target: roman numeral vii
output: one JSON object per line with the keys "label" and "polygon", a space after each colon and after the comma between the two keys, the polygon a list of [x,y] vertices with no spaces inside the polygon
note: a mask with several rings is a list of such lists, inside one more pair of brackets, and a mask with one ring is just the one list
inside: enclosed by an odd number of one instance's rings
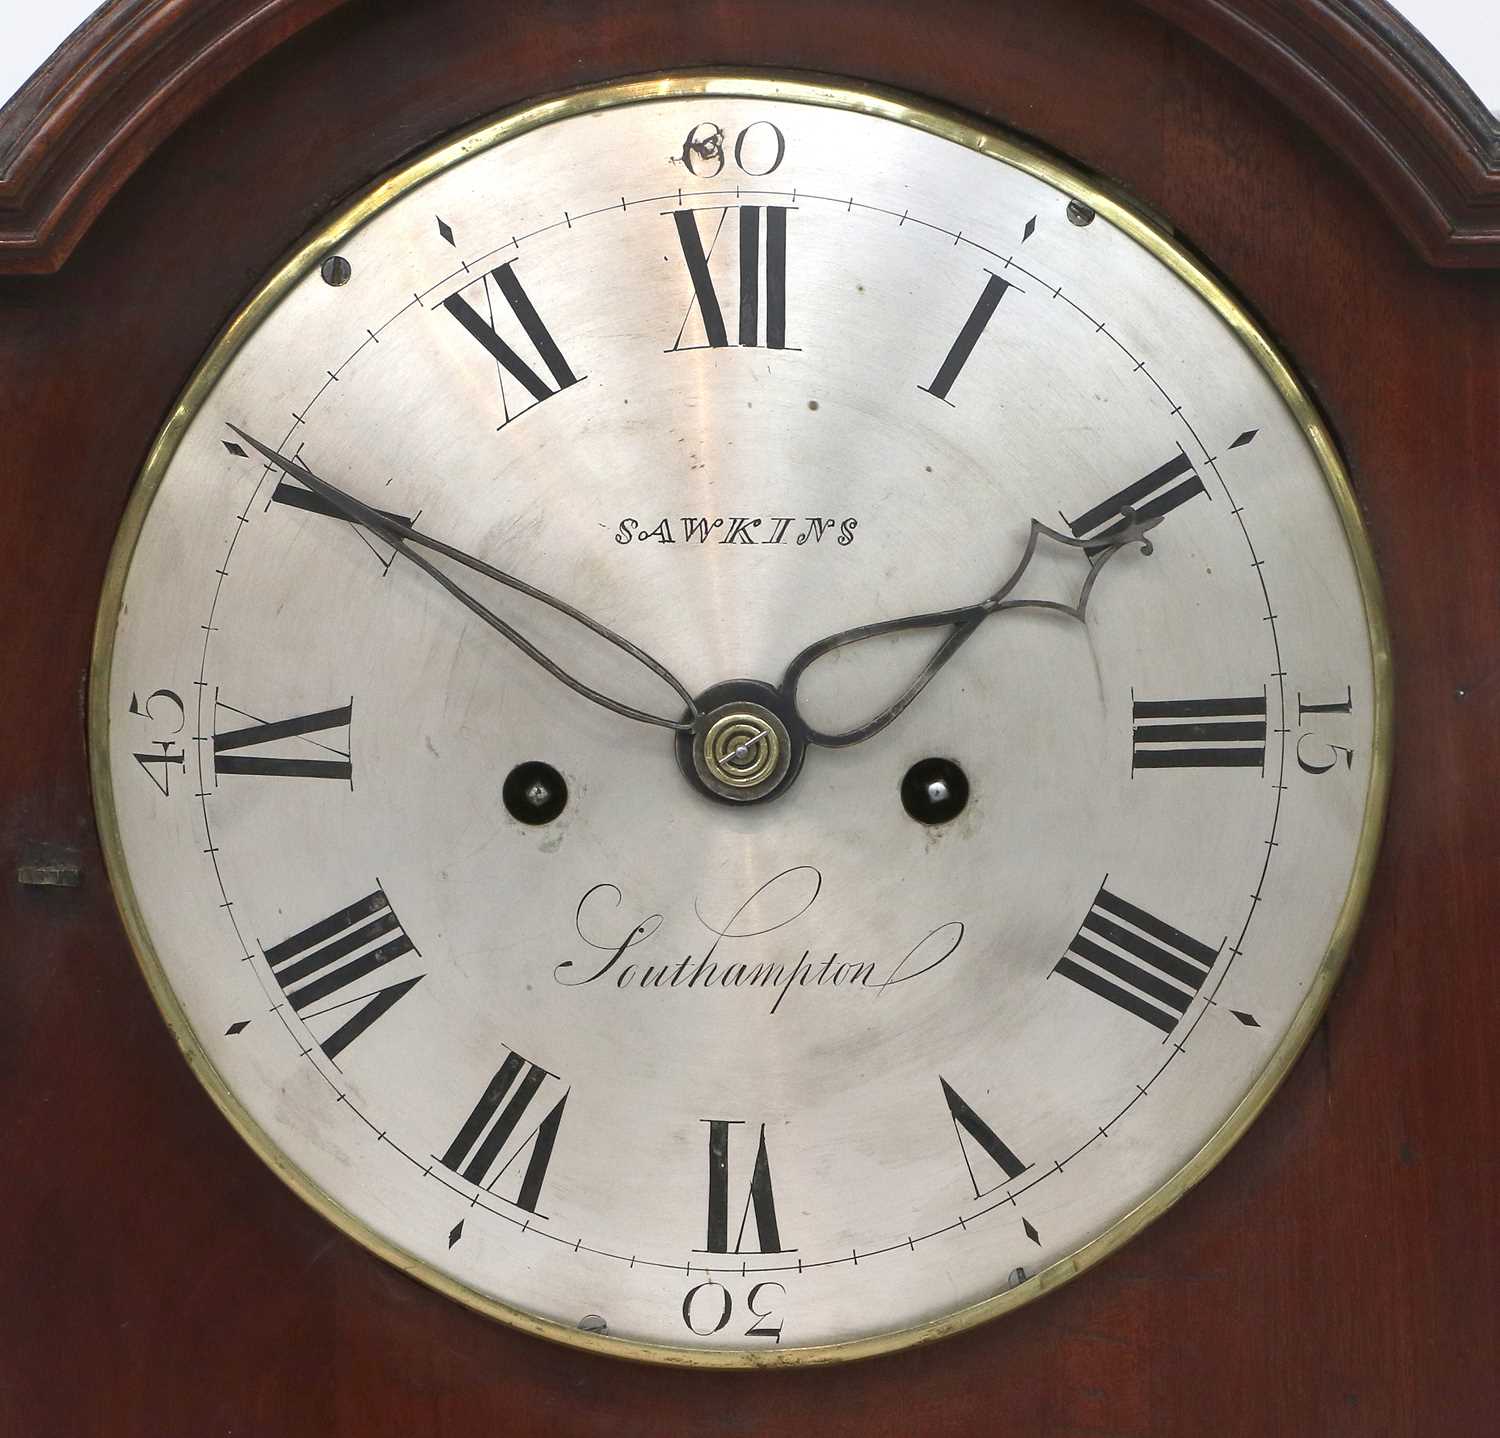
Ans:
{"label": "roman numeral vii", "polygon": [[493,1192],[495,1183],[530,1149],[514,1203],[535,1214],[568,1097],[567,1090],[532,1128],[517,1135],[543,1083],[556,1076],[515,1052],[510,1050],[439,1162],[475,1186]]}

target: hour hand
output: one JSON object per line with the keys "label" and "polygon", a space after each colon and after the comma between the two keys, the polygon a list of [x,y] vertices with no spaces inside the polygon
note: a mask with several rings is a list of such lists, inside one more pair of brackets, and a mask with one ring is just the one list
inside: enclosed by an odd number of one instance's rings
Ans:
{"label": "hour hand", "polygon": [[[419,531],[406,521],[369,505],[343,489],[313,473],[302,463],[273,449],[231,423],[227,427],[274,466],[309,489],[350,522],[378,536],[437,583],[492,629],[501,634],[553,677],[596,704],[622,716],[675,731],[691,731],[699,717],[696,703],[683,684],[659,661],[622,636],[570,604],[455,547]],[[420,552],[427,549],[549,607],[606,640],[667,684],[682,702],[687,715],[660,716],[611,697],[577,678]]]}
{"label": "hour hand", "polygon": [[[895,720],[991,614],[1025,608],[1057,611],[1083,623],[1098,574],[1109,559],[1128,545],[1138,543],[1146,555],[1153,551],[1146,533],[1162,521],[1160,516],[1142,519],[1127,507],[1120,522],[1104,536],[1081,539],[1061,533],[1033,518],[1024,554],[1008,578],[993,594],[976,604],[858,626],[830,635],[806,647],[789,663],[780,689],[802,724],[808,742],[827,747],[846,747],[871,738]],[[808,723],[797,702],[798,685],[810,666],[831,652],[868,639],[911,630],[947,627],[952,631],[893,703],[862,724],[839,731],[822,731]],[[1044,537],[1085,553],[1088,565],[1074,602],[1014,596]]]}

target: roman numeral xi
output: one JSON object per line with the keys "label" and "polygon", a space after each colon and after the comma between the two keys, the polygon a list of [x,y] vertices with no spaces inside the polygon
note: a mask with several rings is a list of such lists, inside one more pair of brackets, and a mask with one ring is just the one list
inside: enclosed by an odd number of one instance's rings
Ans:
{"label": "roman numeral xi", "polygon": [[1101,887],[1084,922],[1052,971],[1123,1010],[1170,1035],[1205,982],[1220,952]]}
{"label": "roman numeral xi", "polygon": [[[442,301],[442,307],[495,360],[503,415],[501,428],[529,409],[580,382],[516,275],[511,261],[481,276],[475,298],[484,304],[483,315],[460,291]],[[498,333],[496,295],[502,310],[506,310],[534,351],[547,379]],[[513,412],[506,388],[507,374],[529,394],[533,402]]]}

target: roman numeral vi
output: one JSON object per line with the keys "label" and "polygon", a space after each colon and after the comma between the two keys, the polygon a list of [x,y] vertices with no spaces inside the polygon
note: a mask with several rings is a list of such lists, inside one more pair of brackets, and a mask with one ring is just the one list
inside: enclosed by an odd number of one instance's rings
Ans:
{"label": "roman numeral vi", "polygon": [[[731,1127],[741,1125],[741,1120],[703,1120],[709,1127],[707,1236],[704,1251],[718,1253],[755,1251],[767,1253],[796,1251],[782,1246],[776,1212],[764,1123],[760,1127],[759,1142],[746,1201],[742,1211],[733,1248],[729,1245],[729,1155]],[[744,1245],[746,1230],[753,1212],[756,1234],[756,1245],[748,1250]]]}

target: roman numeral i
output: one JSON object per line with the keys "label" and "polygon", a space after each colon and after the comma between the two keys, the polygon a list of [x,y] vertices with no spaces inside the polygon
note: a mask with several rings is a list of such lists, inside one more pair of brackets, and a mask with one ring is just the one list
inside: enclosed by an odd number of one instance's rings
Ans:
{"label": "roman numeral i", "polygon": [[937,398],[948,403],[948,393],[969,359],[1005,294],[1015,286],[991,272],[984,288],[929,385],[918,387]]}

